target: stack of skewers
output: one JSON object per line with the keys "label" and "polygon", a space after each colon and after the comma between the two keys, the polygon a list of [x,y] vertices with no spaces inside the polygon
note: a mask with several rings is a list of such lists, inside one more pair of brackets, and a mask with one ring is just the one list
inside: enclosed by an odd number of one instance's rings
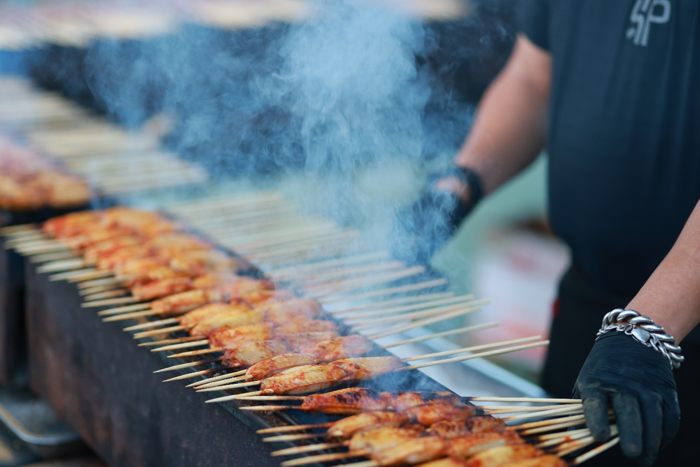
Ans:
{"label": "stack of skewers", "polygon": [[87,112],[61,96],[35,89],[25,79],[0,77],[0,126],[25,141],[29,151],[46,154],[89,183],[100,195],[115,196],[129,193],[203,183],[208,179],[208,173],[196,164],[183,161],[159,148],[158,138],[166,127],[164,118],[152,120],[153,124],[140,132],[128,132],[97,116]]}
{"label": "stack of skewers", "polygon": [[[350,272],[323,282],[323,272],[334,273],[339,265],[350,270],[378,267],[387,258],[382,254],[368,253],[356,246],[345,257],[334,250],[334,260],[323,255],[283,260],[272,270],[297,276],[295,283],[317,298],[298,298],[290,291],[277,289],[272,281],[236,275],[243,262],[216,252],[212,245],[184,232],[180,226],[161,216],[121,208],[100,212],[69,215],[44,224],[42,233],[30,230],[13,232],[15,249],[34,256],[54,278],[77,282],[89,308],[125,303],[129,305],[98,312],[108,321],[136,319],[142,322],[125,328],[139,339],[155,339],[141,343],[159,352],[206,346],[210,348],[169,355],[175,358],[212,357],[180,364],[160,371],[176,370],[205,365],[204,369],[165,380],[170,381],[213,375],[188,385],[200,391],[236,390],[234,394],[216,398],[209,402],[235,400],[244,404],[255,400],[302,401],[302,406],[241,406],[245,410],[299,410],[338,414],[362,414],[377,432],[359,430],[345,435],[309,433],[272,438],[268,441],[287,441],[331,437],[322,444],[283,450],[277,455],[304,454],[327,449],[349,448],[348,452],[326,454],[290,461],[289,466],[367,456],[373,458],[359,466],[414,464],[452,456],[435,462],[435,467],[469,465],[509,465],[513,459],[524,459],[518,466],[559,466],[562,462],[543,451],[544,447],[559,455],[570,454],[594,443],[584,428],[572,433],[559,433],[555,430],[583,424],[579,401],[536,401],[562,405],[538,408],[506,406],[481,407],[481,412],[452,395],[376,393],[366,388],[350,388],[327,394],[300,396],[341,385],[363,383],[385,375],[433,365],[504,353],[546,344],[536,337],[426,355],[402,360],[392,356],[363,356],[379,350],[372,340],[477,310],[483,304],[468,297],[450,297],[443,293],[404,296],[373,303],[366,299],[411,291],[414,284],[377,290],[357,278]],[[231,204],[241,207],[222,228],[233,225],[250,227],[267,216],[264,206],[287,209],[276,192],[221,199],[212,208],[230,212]],[[508,415],[508,421],[538,420],[512,428],[480,416],[485,414]],[[387,348],[445,335],[479,330],[475,326],[395,343]],[[526,444],[522,436],[547,432],[538,449]],[[406,366],[411,360],[428,360],[463,353],[468,355]],[[577,464],[612,444],[615,440],[575,459]],[[179,213],[199,211],[197,202],[179,207]],[[385,270],[385,283],[405,277]],[[322,310],[327,303],[339,306],[331,314]],[[317,288],[303,287],[315,275]],[[387,319],[374,317],[374,311],[384,311]],[[272,240],[262,243],[266,249],[278,244]],[[356,415],[342,422],[350,423],[363,417]],[[413,397],[413,403],[402,405],[399,401]],[[395,421],[384,427],[382,416]],[[481,434],[471,433],[481,430],[480,425],[491,427]],[[113,298],[102,298],[107,294],[126,295]],[[301,426],[300,431],[323,427]],[[481,453],[469,461],[457,460]],[[344,317],[346,324],[331,318]],[[304,277],[292,271],[307,271]]]}

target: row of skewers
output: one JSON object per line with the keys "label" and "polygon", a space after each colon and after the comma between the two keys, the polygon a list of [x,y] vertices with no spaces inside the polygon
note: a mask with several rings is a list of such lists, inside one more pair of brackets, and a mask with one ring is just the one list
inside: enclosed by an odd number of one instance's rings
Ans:
{"label": "row of skewers", "polygon": [[58,209],[69,209],[89,204],[91,197],[90,189],[86,183],[77,177],[70,174],[56,165],[55,161],[40,155],[35,151],[22,146],[8,136],[0,133],[0,210],[17,211],[25,211],[36,210],[46,207]]}
{"label": "row of skewers", "polygon": [[[128,132],[105,120],[79,107],[60,95],[35,89],[26,78],[0,77],[0,127],[13,136],[12,143],[20,153],[20,159],[29,161],[28,154],[40,154],[82,179],[101,195],[116,195],[202,183],[208,179],[208,175],[204,169],[193,163],[183,161],[159,148],[158,138],[168,128],[168,119],[158,115],[139,132]],[[32,199],[23,194],[31,186],[22,179],[7,192],[11,199]],[[58,191],[59,195],[65,187],[65,182]]]}
{"label": "row of skewers", "polygon": [[[176,377],[170,380],[185,379],[211,373],[217,373],[226,368],[249,368],[231,373],[226,373],[190,384],[202,390],[217,390],[260,385],[262,390],[212,400],[212,402],[230,399],[247,400],[268,400],[272,398],[286,398],[297,401],[300,396],[290,396],[282,394],[303,394],[328,388],[340,382],[358,382],[393,371],[403,371],[406,367],[402,361],[393,357],[347,357],[356,354],[361,355],[369,350],[372,344],[366,337],[358,335],[340,336],[334,322],[322,319],[317,320],[321,306],[314,300],[293,298],[275,291],[269,280],[265,285],[252,287],[255,291],[267,290],[258,297],[267,295],[267,299],[254,303],[246,301],[245,293],[237,295],[234,303],[211,303],[181,315],[131,326],[126,330],[139,331],[136,337],[145,338],[167,333],[187,330],[191,332],[204,322],[222,313],[235,311],[227,318],[237,320],[254,315],[255,324],[243,324],[239,321],[230,321],[222,328],[216,326],[217,319],[210,320],[207,326],[213,325],[214,330],[206,340],[200,339],[209,331],[197,331],[191,336],[143,343],[147,345],[163,345],[155,351],[173,350],[191,346],[211,345],[209,349],[173,355],[173,357],[184,357],[226,351],[223,357],[177,365],[168,369],[173,370],[223,361],[224,367],[210,368]],[[322,396],[304,397],[302,406],[276,406],[242,407],[249,410],[266,410],[299,409],[315,411],[328,411],[310,398]],[[420,442],[430,444],[435,457],[447,453],[456,454],[448,448],[455,443],[427,439]],[[126,317],[137,318],[132,310],[104,310],[100,313],[108,314],[108,319]],[[84,289],[105,286],[94,282],[106,279],[90,279],[78,285]],[[69,276],[68,280],[84,279],[85,275],[100,272],[79,270],[77,275]],[[362,313],[370,310],[361,306],[355,306],[341,311]],[[175,303],[184,298],[180,293],[166,298],[168,303]],[[357,457],[359,440],[350,453],[340,453],[346,457]],[[574,415],[569,423],[583,424],[581,415]],[[379,455],[376,465],[393,465]],[[567,406],[562,413],[570,413],[581,408]],[[28,237],[17,231],[18,237],[22,238],[25,248]],[[279,317],[286,323],[297,320],[294,325],[280,325]],[[306,445],[301,452],[312,452],[316,449]],[[336,459],[323,457],[310,460],[314,462]],[[431,297],[434,303],[451,299]],[[568,421],[562,420],[550,425],[559,427]],[[533,412],[532,416],[543,416],[545,411]],[[537,462],[546,462],[549,457],[541,456]],[[70,249],[81,248],[78,243],[73,242]],[[460,407],[451,404],[452,409],[440,409],[448,412]],[[440,462],[453,462],[445,465],[461,465],[454,460]],[[340,391],[359,391],[358,387]],[[375,403],[374,408],[389,408]],[[144,314],[155,314],[155,310],[151,309]],[[523,465],[558,465],[541,463]],[[175,313],[183,312],[183,308],[174,309]],[[585,437],[587,444],[591,443],[590,437]],[[414,308],[419,302],[406,306]],[[339,409],[334,413],[347,413]],[[579,441],[576,449],[582,449]],[[267,397],[261,394],[276,394]],[[315,337],[321,340],[311,342]],[[46,232],[52,228],[45,226]],[[417,432],[414,428],[407,431]],[[298,384],[303,379],[306,383]],[[421,356],[427,359],[432,356]]]}
{"label": "row of skewers", "polygon": [[[125,40],[145,40],[156,36],[176,33],[184,23],[194,23],[228,30],[261,27],[278,22],[298,22],[312,15],[310,2],[299,0],[271,0],[252,2],[237,0],[179,0],[153,5],[129,2],[86,2],[72,1],[34,3],[29,7],[19,4],[0,5],[0,49],[16,51],[37,47],[47,43],[70,47],[87,47],[92,41],[102,38]],[[413,1],[406,5],[393,3],[409,14],[432,19],[453,19],[465,15],[464,6],[453,0]]]}

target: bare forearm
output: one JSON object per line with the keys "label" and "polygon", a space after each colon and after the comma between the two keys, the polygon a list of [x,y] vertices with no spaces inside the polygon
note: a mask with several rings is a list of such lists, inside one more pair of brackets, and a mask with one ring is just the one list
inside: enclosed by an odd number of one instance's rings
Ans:
{"label": "bare forearm", "polygon": [[667,333],[675,337],[678,344],[700,321],[700,201],[695,207],[682,232],[672,249],[628,306],[644,315],[648,316],[666,329]]}
{"label": "bare forearm", "polygon": [[477,171],[481,176],[485,193],[490,193],[526,167],[533,161],[544,147],[546,136],[546,123],[551,71],[551,60],[548,54],[535,46],[522,36],[519,36],[513,54],[506,67],[488,90],[479,107],[476,120],[470,134],[455,160],[456,165],[469,167]]}

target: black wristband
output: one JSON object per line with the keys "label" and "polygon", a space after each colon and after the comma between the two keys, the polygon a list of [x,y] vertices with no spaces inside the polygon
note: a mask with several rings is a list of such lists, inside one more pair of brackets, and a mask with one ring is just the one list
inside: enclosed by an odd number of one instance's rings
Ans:
{"label": "black wristband", "polygon": [[470,190],[470,194],[468,208],[473,209],[483,197],[483,187],[480,175],[472,169],[468,167],[458,167],[457,169],[462,173],[465,183]]}

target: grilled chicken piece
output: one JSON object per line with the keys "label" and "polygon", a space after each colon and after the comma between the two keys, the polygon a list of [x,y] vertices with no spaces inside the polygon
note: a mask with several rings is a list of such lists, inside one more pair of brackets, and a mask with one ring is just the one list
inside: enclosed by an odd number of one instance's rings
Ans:
{"label": "grilled chicken piece", "polygon": [[211,249],[212,245],[191,234],[179,232],[174,232],[168,234],[156,236],[148,240],[145,245],[152,248],[160,250],[175,247],[180,251],[206,249]]}
{"label": "grilled chicken piece", "polygon": [[205,319],[212,316],[226,311],[239,310],[245,308],[251,309],[246,304],[238,302],[233,304],[221,303],[212,303],[197,308],[181,316],[179,319],[181,325],[189,327],[193,327]]}
{"label": "grilled chicken piece", "polygon": [[387,449],[382,450],[371,455],[372,459],[380,466],[390,466],[408,464],[417,464],[426,462],[443,456],[449,442],[436,436],[428,436],[409,440]]}
{"label": "grilled chicken piece", "polygon": [[85,249],[83,253],[84,258],[89,261],[94,262],[103,257],[111,254],[122,248],[137,246],[143,244],[143,239],[135,235],[130,235],[109,240],[95,244]]}
{"label": "grilled chicken piece", "polygon": [[126,263],[138,258],[145,258],[153,256],[153,251],[149,248],[139,245],[135,245],[116,250],[108,255],[103,255],[97,259],[96,265],[99,270],[117,270]]}
{"label": "grilled chicken piece", "polygon": [[132,287],[131,292],[133,297],[140,301],[149,301],[158,298],[186,291],[192,289],[192,283],[189,277],[177,277],[175,278],[164,279],[151,281],[144,284],[139,284]]}
{"label": "grilled chicken piece", "polygon": [[367,429],[354,434],[349,445],[349,451],[364,455],[379,452],[379,451],[392,448],[404,442],[417,438],[423,434],[423,428],[410,425],[403,427],[393,427],[385,426]]}
{"label": "grilled chicken piece", "polygon": [[392,405],[394,409],[400,412],[414,406],[423,405],[434,403],[440,404],[446,401],[456,406],[460,406],[464,405],[462,399],[457,395],[453,393],[444,391],[414,391],[412,392],[405,392],[393,395],[394,401]]}
{"label": "grilled chicken piece", "polygon": [[236,271],[236,260],[220,252],[209,247],[205,249],[182,251],[176,248],[167,250],[163,249],[159,250],[159,255],[170,257],[169,266],[180,271],[186,271],[191,274],[196,275],[201,275],[215,271]]}
{"label": "grilled chicken piece", "polygon": [[[292,291],[286,290],[257,290],[246,294],[245,299],[251,306],[258,307],[264,304],[296,300],[296,297]],[[274,320],[270,320],[270,322],[275,322]]]}
{"label": "grilled chicken piece", "polygon": [[348,336],[342,336],[336,339],[320,342],[307,348],[302,349],[301,353],[312,356],[318,362],[327,362],[363,355],[374,348],[374,344],[363,336],[359,335],[350,335]]}
{"label": "grilled chicken piece", "polygon": [[362,358],[345,359],[325,364],[306,366],[291,369],[263,380],[261,386],[262,394],[303,394],[320,391],[327,388],[340,381],[349,382],[354,382],[384,374],[402,366],[402,361],[394,357],[366,357]]}
{"label": "grilled chicken piece", "polygon": [[219,336],[218,339],[225,340],[227,335],[223,331],[242,326],[260,323],[263,323],[263,314],[257,311],[250,309],[247,304],[234,305],[228,310],[214,314],[201,320],[190,332],[194,336],[211,336],[216,332]]}
{"label": "grilled chicken piece", "polygon": [[[126,279],[127,285],[131,288],[141,285],[147,284],[153,281],[158,281],[167,279],[184,278],[191,278],[191,275],[182,271],[177,271],[166,266],[157,266],[137,276],[132,276]],[[190,288],[196,289],[194,285]]]}
{"label": "grilled chicken piece", "polygon": [[461,458],[468,458],[480,452],[490,449],[498,447],[524,444],[524,440],[515,432],[508,432],[502,433],[477,433],[449,439],[446,455]]}
{"label": "grilled chicken piece", "polygon": [[311,319],[299,318],[297,319],[293,319],[285,324],[280,325],[277,329],[277,332],[282,335],[289,334],[297,334],[317,332],[334,332],[338,330],[337,326],[333,321]]}
{"label": "grilled chicken piece", "polygon": [[241,277],[231,273],[222,273],[218,274],[214,273],[210,273],[195,277],[192,281],[193,289],[207,289],[216,287],[239,280]]}
{"label": "grilled chicken piece", "polygon": [[42,231],[49,235],[58,238],[63,238],[71,236],[77,232],[82,231],[87,225],[95,225],[100,221],[102,214],[97,211],[81,211],[57,217],[47,220],[42,226]]}
{"label": "grilled chicken piece", "polygon": [[209,290],[191,290],[161,298],[150,303],[150,309],[165,315],[169,315],[180,314],[189,311],[206,304],[217,301],[222,301],[220,295]]}
{"label": "grilled chicken piece", "polygon": [[349,438],[359,431],[374,427],[384,426],[398,427],[408,422],[408,417],[393,411],[375,411],[371,412],[362,413],[342,419],[336,422],[328,430],[329,437],[345,439]]}
{"label": "grilled chicken piece", "polygon": [[427,432],[443,438],[451,438],[466,435],[470,433],[493,432],[504,432],[506,425],[502,420],[488,416],[475,416],[467,419],[445,420],[432,424]]}
{"label": "grilled chicken piece", "polygon": [[239,345],[234,348],[226,350],[222,363],[225,366],[229,367],[246,366],[250,366],[286,352],[287,348],[284,342],[277,340],[269,340],[267,341],[259,341],[247,342]]}
{"label": "grilled chicken piece", "polygon": [[436,460],[421,464],[419,467],[465,467],[466,463],[465,460],[452,457]]}
{"label": "grilled chicken piece", "polygon": [[522,460],[505,464],[501,467],[567,467],[567,463],[563,460],[556,456],[552,455],[545,455],[532,459]]}
{"label": "grilled chicken piece", "polygon": [[476,408],[468,405],[456,406],[451,405],[447,400],[440,403],[435,402],[429,404],[411,407],[403,411],[412,420],[424,426],[431,426],[439,422],[447,420],[463,419],[467,419],[474,416],[477,412]]}
{"label": "grilled chicken piece", "polygon": [[281,325],[283,325],[293,319],[305,318],[310,319],[321,317],[321,306],[317,301],[307,298],[294,298],[284,301],[269,301],[258,308],[265,314],[265,321]]}
{"label": "grilled chicken piece", "polygon": [[505,446],[489,449],[474,455],[464,464],[464,467],[499,467],[509,463],[535,458],[543,455],[544,452],[530,445],[525,444],[521,445]]}
{"label": "grilled chicken piece", "polygon": [[332,364],[325,365],[309,365],[301,366],[289,369],[267,378],[262,381],[261,386],[261,394],[305,394],[321,391],[330,387],[335,383],[343,381],[352,376],[340,366]]}
{"label": "grilled chicken piece", "polygon": [[167,259],[158,257],[150,256],[152,257],[137,258],[133,258],[114,268],[116,275],[128,277],[132,280],[137,280],[143,277],[147,277],[150,271],[156,268],[163,267],[167,267],[169,261]]}
{"label": "grilled chicken piece", "polygon": [[331,340],[340,337],[337,332],[329,331],[325,332],[295,333],[289,334],[285,334],[278,332],[276,334],[279,338],[285,340],[288,344],[290,348],[296,351],[312,346],[320,342]]}
{"label": "grilled chicken piece", "polygon": [[245,374],[247,378],[258,380],[262,380],[286,370],[301,366],[312,365],[316,361],[311,357],[295,353],[286,353],[258,363],[250,367]]}
{"label": "grilled chicken piece", "polygon": [[390,406],[391,399],[375,391],[365,388],[349,388],[327,393],[310,395],[305,398],[301,407],[302,410],[332,414],[357,414],[363,412],[385,410]]}
{"label": "grilled chicken piece", "polygon": [[270,340],[273,338],[271,329],[269,325],[265,323],[260,322],[258,323],[238,326],[234,328],[230,328],[216,331],[209,336],[209,343],[211,347],[224,348],[234,348],[245,342],[262,341]]}

